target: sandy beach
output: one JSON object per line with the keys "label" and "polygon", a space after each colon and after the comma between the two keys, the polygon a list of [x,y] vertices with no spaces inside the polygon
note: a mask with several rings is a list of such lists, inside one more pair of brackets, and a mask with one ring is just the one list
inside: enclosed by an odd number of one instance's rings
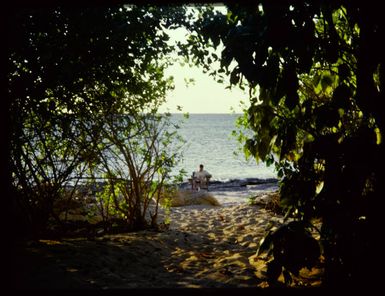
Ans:
{"label": "sandy beach", "polygon": [[199,288],[264,287],[266,284],[263,273],[263,261],[257,259],[255,255],[259,242],[269,228],[283,222],[283,217],[266,210],[263,206],[249,205],[247,197],[254,195],[266,195],[278,189],[276,183],[247,186],[228,187],[220,186],[210,188],[210,192],[219,202],[221,206],[202,205],[171,207],[169,228],[163,231],[146,231],[100,236],[92,239],[80,238],[53,240],[44,240],[29,243],[12,266],[13,289],[23,288],[32,289],[36,288],[53,289],[119,289],[142,288]]}

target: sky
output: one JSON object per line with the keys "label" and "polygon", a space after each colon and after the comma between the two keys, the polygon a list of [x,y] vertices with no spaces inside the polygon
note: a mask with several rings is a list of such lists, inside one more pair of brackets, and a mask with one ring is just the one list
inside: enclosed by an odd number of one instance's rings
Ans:
{"label": "sky", "polygon": [[[167,101],[160,110],[162,112],[181,113],[231,113],[234,111],[237,113],[242,113],[242,108],[240,105],[240,101],[248,102],[248,94],[235,86],[230,90],[225,88],[229,84],[228,80],[221,84],[217,82],[207,73],[203,73],[203,69],[196,67],[182,66],[178,63],[176,63],[166,70],[166,76],[174,76],[174,81],[175,89],[167,94]],[[187,30],[180,28],[168,32],[171,43],[178,41],[184,42],[186,38]],[[196,83],[186,86],[185,78],[188,79],[193,78]],[[219,47],[216,52],[219,57],[223,48]],[[225,13],[225,7],[217,7],[222,13]],[[179,111],[177,106],[181,106],[183,111]]]}
{"label": "sky", "polygon": [[[173,76],[174,78],[175,89],[169,92],[166,104],[162,106],[161,111],[164,112],[178,113],[182,112],[197,113],[233,113],[232,109],[237,113],[242,113],[242,109],[240,106],[240,101],[247,101],[248,95],[243,91],[234,87],[230,90],[224,88],[229,84],[226,82],[222,84],[217,82],[207,73],[203,73],[202,69],[195,67],[191,69],[188,65],[182,66],[175,64],[166,71],[167,76]],[[193,78],[195,83],[186,85],[185,78],[189,79]],[[181,106],[183,111],[178,111],[177,106]]]}

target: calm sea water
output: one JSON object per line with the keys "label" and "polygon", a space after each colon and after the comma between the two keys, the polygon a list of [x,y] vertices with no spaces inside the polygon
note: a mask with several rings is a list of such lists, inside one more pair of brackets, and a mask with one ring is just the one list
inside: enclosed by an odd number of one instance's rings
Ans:
{"label": "calm sea water", "polygon": [[[200,163],[204,164],[206,170],[213,175],[213,180],[225,181],[231,179],[254,178],[276,178],[277,176],[273,167],[266,167],[264,163],[257,164],[254,159],[246,161],[242,152],[237,156],[233,153],[237,151],[240,145],[235,138],[231,136],[231,132],[235,129],[235,124],[236,118],[240,115],[232,114],[190,114],[190,116],[181,126],[179,132],[187,142],[185,147],[184,158],[176,169],[178,170],[182,168],[186,170],[189,177],[198,167]],[[173,114],[173,120],[181,120],[183,116],[182,114]]]}

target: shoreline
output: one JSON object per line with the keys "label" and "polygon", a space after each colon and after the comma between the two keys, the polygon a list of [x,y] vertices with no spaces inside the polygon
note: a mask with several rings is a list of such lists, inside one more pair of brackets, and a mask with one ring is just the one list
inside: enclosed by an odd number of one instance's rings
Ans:
{"label": "shoreline", "polygon": [[[256,185],[261,186],[265,184],[278,184],[279,179],[275,178],[232,178],[224,180],[220,180],[214,179],[210,180],[209,185],[209,190],[214,191],[220,191],[229,190],[236,191],[237,189],[242,190],[244,187]],[[93,184],[82,184],[82,181],[77,185],[77,189],[81,192],[91,191],[96,192],[100,191],[107,183],[106,181],[96,181],[97,180],[106,180],[103,178],[83,178],[80,180],[86,180],[90,179],[95,181]],[[191,188],[191,186],[186,178],[185,180],[177,185],[178,189],[182,189],[182,190]],[[69,190],[73,190],[74,186],[69,184],[64,187]]]}
{"label": "shoreline", "polygon": [[[233,179],[225,182],[219,181],[210,181],[209,188],[207,192],[213,196],[217,199],[221,206],[229,206],[247,203],[249,198],[254,196],[268,193],[273,192],[278,190],[279,186],[278,179],[272,178],[268,179],[250,178],[244,179]],[[179,186],[179,190],[191,190],[191,184],[184,182]],[[205,188],[203,191],[206,192]]]}
{"label": "shoreline", "polygon": [[[211,179],[209,183],[210,188],[214,187],[215,188],[221,187],[226,188],[238,187],[242,187],[250,185],[256,185],[267,184],[278,183],[279,179],[277,178],[231,178],[223,181],[221,180]],[[189,186],[190,186],[188,182],[189,181],[183,181],[179,186],[184,189]]]}

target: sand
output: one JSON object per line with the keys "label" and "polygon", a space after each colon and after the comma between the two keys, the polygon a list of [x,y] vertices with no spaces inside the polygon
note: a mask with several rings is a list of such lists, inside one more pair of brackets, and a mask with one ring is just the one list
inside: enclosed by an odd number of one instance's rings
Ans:
{"label": "sand", "polygon": [[[257,193],[259,189],[254,190],[247,188],[242,191],[211,191],[221,205],[194,205],[174,207],[170,209],[170,222],[169,229],[157,232],[147,231],[101,236],[94,239],[63,239],[59,241],[47,240],[31,243],[13,264],[13,288],[102,289],[159,288],[200,288],[263,287],[266,283],[263,273],[264,267],[255,255],[259,242],[269,228],[283,223],[283,217],[272,213],[262,207],[248,204],[247,196]],[[268,192],[277,188],[273,187],[268,190],[264,189],[259,193]]]}

